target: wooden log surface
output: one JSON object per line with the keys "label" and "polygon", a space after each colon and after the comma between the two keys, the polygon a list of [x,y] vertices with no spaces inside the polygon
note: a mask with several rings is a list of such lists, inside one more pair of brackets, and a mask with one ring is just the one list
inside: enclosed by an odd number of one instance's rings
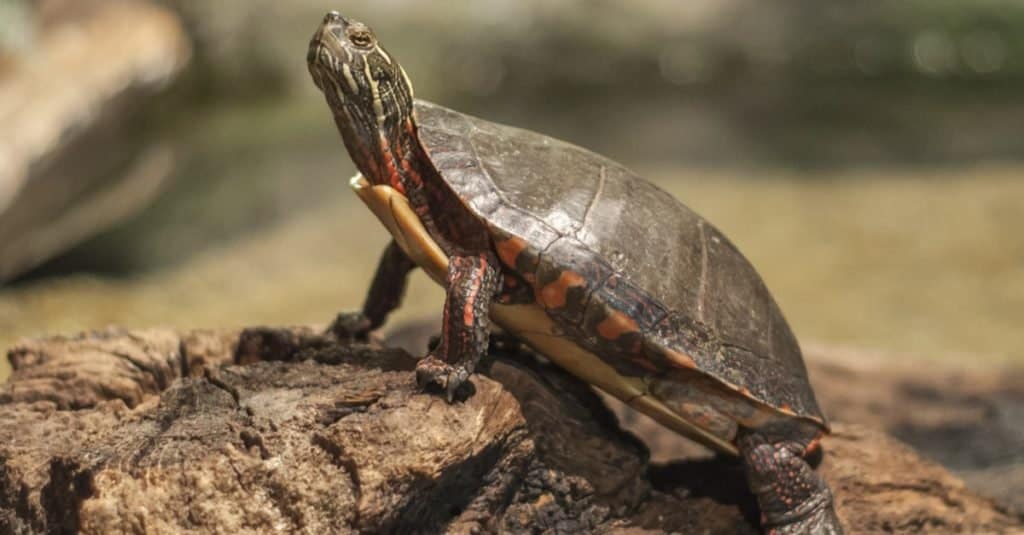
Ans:
{"label": "wooden log surface", "polygon": [[[453,404],[416,389],[411,371],[415,361],[403,350],[337,340],[310,328],[188,332],[111,330],[23,343],[9,353],[16,373],[0,390],[0,533],[73,532],[91,533],[384,532],[515,533],[756,533],[757,509],[735,460],[700,456],[652,465],[646,445],[619,427],[615,417],[588,387],[518,350],[495,346],[473,383],[473,395]],[[979,496],[945,468],[923,458],[906,445],[865,425],[837,423],[819,468],[835,490],[839,513],[851,532],[937,532],[998,533],[1024,529],[1019,513],[991,499]]]}

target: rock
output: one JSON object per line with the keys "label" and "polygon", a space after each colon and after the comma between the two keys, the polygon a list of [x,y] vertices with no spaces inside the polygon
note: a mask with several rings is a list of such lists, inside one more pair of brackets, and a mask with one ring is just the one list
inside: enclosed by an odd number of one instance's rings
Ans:
{"label": "rock", "polygon": [[[681,460],[665,466],[650,466],[646,447],[625,431],[589,388],[561,372],[498,346],[473,381],[474,393],[453,405],[415,388],[409,354],[375,344],[342,343],[306,328],[233,332],[107,331],[75,337],[26,342],[10,353],[16,374],[0,390],[0,532],[331,532],[567,533],[756,532],[757,511],[739,466],[733,460],[713,458]],[[902,443],[859,425],[837,424],[820,468],[835,490],[839,512],[852,531],[927,531],[1000,532],[1024,527],[1020,518],[976,494],[939,465],[924,460]]]}
{"label": "rock", "polygon": [[141,209],[155,197],[170,174],[174,151],[151,135],[139,108],[176,78],[189,59],[189,43],[175,15],[144,1],[51,0],[38,3],[39,15],[33,43],[0,71],[0,282],[14,277]]}

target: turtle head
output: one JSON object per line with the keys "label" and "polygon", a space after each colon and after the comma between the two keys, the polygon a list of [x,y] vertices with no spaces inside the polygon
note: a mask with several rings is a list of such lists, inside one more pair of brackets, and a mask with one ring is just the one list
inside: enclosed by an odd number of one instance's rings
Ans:
{"label": "turtle head", "polygon": [[307,61],[313,81],[324,94],[350,152],[362,169],[360,158],[352,149],[373,153],[382,139],[394,145],[412,119],[413,107],[413,89],[403,69],[380,44],[369,26],[331,11],[326,15],[310,42]]}

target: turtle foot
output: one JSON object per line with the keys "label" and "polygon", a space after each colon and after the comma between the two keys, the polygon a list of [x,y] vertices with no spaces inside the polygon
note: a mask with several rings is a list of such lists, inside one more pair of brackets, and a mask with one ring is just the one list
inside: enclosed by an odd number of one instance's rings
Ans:
{"label": "turtle foot", "polygon": [[779,524],[771,526],[766,526],[765,532],[770,535],[841,535],[845,532],[831,503],[827,503],[822,507],[799,519],[787,524]]}
{"label": "turtle foot", "polygon": [[465,366],[459,365],[454,366],[433,355],[429,355],[418,363],[416,369],[417,382],[422,389],[427,390],[438,388],[445,393],[448,403],[453,402],[464,385],[468,385],[468,379],[471,373]]}
{"label": "turtle foot", "polygon": [[[762,516],[762,522],[766,533],[778,535],[836,535],[844,532],[834,508],[832,492],[822,477],[813,470],[803,455],[812,440],[792,440],[770,441],[767,437],[757,432],[744,432],[737,441],[743,456],[751,489],[757,497]],[[791,432],[795,436],[799,436],[799,432]]]}
{"label": "turtle foot", "polygon": [[366,315],[361,312],[343,312],[338,314],[335,319],[328,328],[327,333],[336,337],[339,341],[354,342],[365,342],[369,340],[369,334],[372,329],[372,322]]}

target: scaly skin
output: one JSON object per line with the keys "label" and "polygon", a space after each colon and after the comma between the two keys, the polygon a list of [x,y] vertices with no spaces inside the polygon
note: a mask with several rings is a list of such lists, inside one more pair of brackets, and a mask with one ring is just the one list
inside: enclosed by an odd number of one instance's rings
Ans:
{"label": "scaly skin", "polygon": [[409,273],[417,266],[404,252],[393,239],[383,253],[365,301],[362,312],[368,323],[363,328],[367,330],[374,330],[384,325],[388,315],[400,306],[405,293]]}
{"label": "scaly skin", "polygon": [[468,380],[480,358],[487,349],[489,341],[488,309],[501,287],[501,275],[496,258],[493,253],[486,252],[477,255],[453,256],[450,261],[447,282],[448,289],[444,311],[441,342],[417,367],[417,380],[421,386],[437,385],[446,392],[448,400],[452,402],[459,387]]}
{"label": "scaly skin", "polygon": [[[331,12],[312,40],[308,58],[313,79],[324,92],[346,146],[364,177],[374,184],[386,184],[405,194],[431,235],[442,247],[450,258],[441,344],[419,363],[416,375],[421,386],[439,385],[450,401],[460,386],[467,381],[488,344],[489,304],[498,296],[503,284],[500,263],[492,250],[488,233],[482,223],[470,215],[437,174],[418,140],[412,110],[412,90],[401,68],[379,44],[367,26]],[[343,315],[331,329],[354,338],[382,325],[390,312],[400,304],[409,271],[415,266],[393,241],[382,256],[361,316]]]}
{"label": "scaly skin", "polygon": [[[430,235],[449,258],[441,341],[417,366],[416,375],[420,385],[440,387],[450,401],[473,372],[489,341],[489,307],[492,302],[525,302],[536,298],[525,274],[517,272],[514,252],[523,247],[496,248],[484,223],[471,214],[440,175],[419,140],[413,109],[412,87],[400,66],[380,45],[367,26],[330,12],[311,41],[307,59],[314,81],[324,93],[348,151],[363,176],[372,184],[388,185],[404,195]],[[744,459],[749,482],[758,499],[768,533],[842,534],[828,487],[802,457],[813,440],[792,429],[742,430],[737,444]],[[399,306],[413,262],[392,242],[383,254],[361,314],[340,316],[331,329],[340,336],[359,337],[382,325],[391,311]],[[620,314],[598,327],[606,339],[623,339],[629,348],[639,345],[626,336],[639,318]],[[559,273],[546,295],[554,305],[566,300],[572,281]],[[498,258],[512,258],[503,269]]]}
{"label": "scaly skin", "polygon": [[385,324],[387,317],[400,306],[406,290],[409,273],[417,266],[404,252],[393,239],[386,248],[379,261],[376,271],[361,312],[339,314],[327,330],[340,340],[366,340],[370,331],[376,330]]}
{"label": "scaly skin", "polygon": [[738,441],[750,487],[757,497],[762,516],[762,525],[767,533],[773,535],[793,535],[802,534],[825,535],[841,535],[843,530],[834,509],[832,493],[823,478],[814,471],[804,457],[810,441],[782,440],[772,442],[769,435],[755,431],[744,431]]}

